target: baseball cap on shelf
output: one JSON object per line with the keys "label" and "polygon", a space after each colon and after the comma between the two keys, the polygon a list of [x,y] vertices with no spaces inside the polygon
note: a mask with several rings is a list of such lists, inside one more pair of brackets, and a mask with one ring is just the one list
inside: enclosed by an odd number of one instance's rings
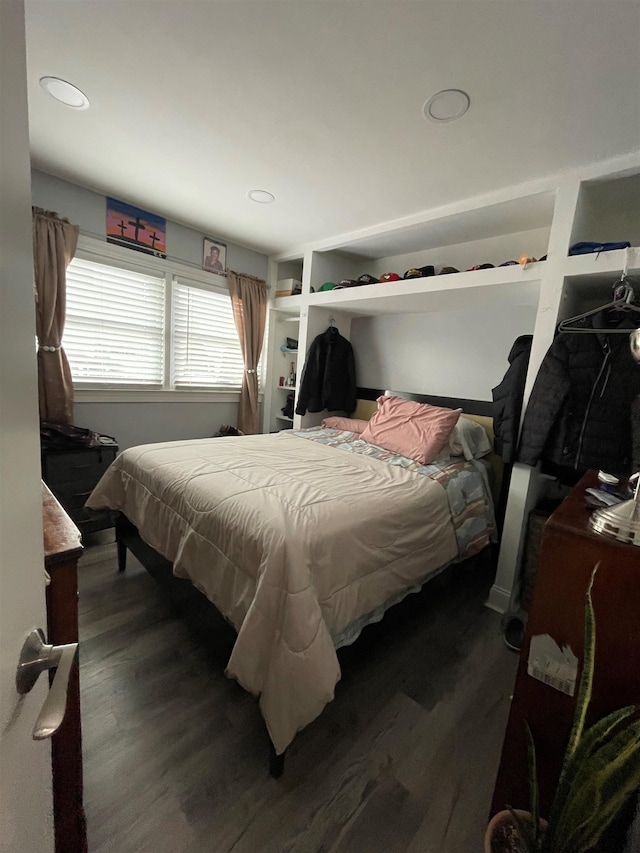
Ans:
{"label": "baseball cap on shelf", "polygon": [[400,276],[394,272],[385,273],[380,276],[380,282],[384,282],[397,281],[401,280]]}
{"label": "baseball cap on shelf", "polygon": [[507,261],[500,264],[499,266],[502,267],[514,265],[518,265],[518,261],[510,260],[512,261]]}
{"label": "baseball cap on shelf", "polygon": [[336,287],[335,283],[327,281],[321,285],[318,292],[323,292],[332,290]]}
{"label": "baseball cap on shelf", "polygon": [[475,271],[484,269],[495,268],[493,264],[489,263],[485,263],[483,264],[474,265],[466,271]]}
{"label": "baseball cap on shelf", "polygon": [[461,271],[452,266],[445,266],[440,270],[439,275],[443,275],[457,273]]}
{"label": "baseball cap on shelf", "polygon": [[377,283],[378,279],[368,274],[362,274],[357,279],[358,283],[362,284],[366,284]]}
{"label": "baseball cap on shelf", "polygon": [[420,278],[429,276],[433,276],[435,274],[435,270],[433,265],[428,265],[418,268],[411,268],[407,270],[404,274],[403,278],[405,279]]}
{"label": "baseball cap on shelf", "polygon": [[348,279],[344,279],[339,281],[339,283],[335,287],[335,289],[342,289],[359,286],[363,283],[356,280]]}

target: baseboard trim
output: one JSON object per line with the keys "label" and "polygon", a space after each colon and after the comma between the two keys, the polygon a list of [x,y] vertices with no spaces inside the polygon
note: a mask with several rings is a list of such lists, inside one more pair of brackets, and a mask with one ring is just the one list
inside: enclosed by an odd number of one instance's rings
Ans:
{"label": "baseboard trim", "polygon": [[486,607],[500,613],[506,613],[509,609],[511,597],[510,591],[497,586],[494,584],[491,588],[488,598],[485,604]]}

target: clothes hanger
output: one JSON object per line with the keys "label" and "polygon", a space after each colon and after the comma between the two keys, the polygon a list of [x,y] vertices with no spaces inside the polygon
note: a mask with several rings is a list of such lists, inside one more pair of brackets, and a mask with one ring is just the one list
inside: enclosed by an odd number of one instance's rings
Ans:
{"label": "clothes hanger", "polygon": [[626,275],[626,263],[620,279],[614,284],[614,294],[619,291],[619,295],[607,303],[598,307],[561,321],[557,328],[557,332],[570,333],[597,334],[628,334],[632,331],[629,327],[623,328],[607,327],[609,328],[575,327],[573,324],[592,316],[599,314],[605,310],[618,309],[626,313],[637,314],[638,326],[640,326],[640,306],[633,304],[635,296],[634,290]]}

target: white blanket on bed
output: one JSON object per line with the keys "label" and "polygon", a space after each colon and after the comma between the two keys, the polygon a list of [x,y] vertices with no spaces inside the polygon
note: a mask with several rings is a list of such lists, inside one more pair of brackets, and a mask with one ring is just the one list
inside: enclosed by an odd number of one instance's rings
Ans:
{"label": "white blanket on bed", "polygon": [[260,699],[260,707],[276,751],[281,754],[299,730],[313,720],[333,697],[340,671],[332,639],[353,621],[458,556],[444,489],[430,478],[363,456],[348,454],[283,432],[271,435],[196,440],[140,446],[124,451],[106,472],[87,502],[87,507],[120,510],[137,526],[144,540],[174,564],[175,575],[189,578],[233,624],[239,633],[226,671]]}

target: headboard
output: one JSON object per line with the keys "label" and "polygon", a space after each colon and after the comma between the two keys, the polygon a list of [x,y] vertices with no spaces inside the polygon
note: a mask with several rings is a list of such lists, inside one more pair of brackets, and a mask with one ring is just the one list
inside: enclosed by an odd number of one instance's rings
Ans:
{"label": "headboard", "polygon": [[[464,416],[479,423],[485,430],[493,447],[494,435],[491,402],[438,396],[396,391],[389,391],[400,397],[413,401],[453,409],[462,408]],[[357,407],[351,417],[365,420],[369,420],[377,408],[376,398],[385,394],[385,390],[358,387],[357,392]],[[496,505],[501,492],[504,466],[501,457],[493,452],[485,457],[491,466],[493,473],[493,494]]]}

